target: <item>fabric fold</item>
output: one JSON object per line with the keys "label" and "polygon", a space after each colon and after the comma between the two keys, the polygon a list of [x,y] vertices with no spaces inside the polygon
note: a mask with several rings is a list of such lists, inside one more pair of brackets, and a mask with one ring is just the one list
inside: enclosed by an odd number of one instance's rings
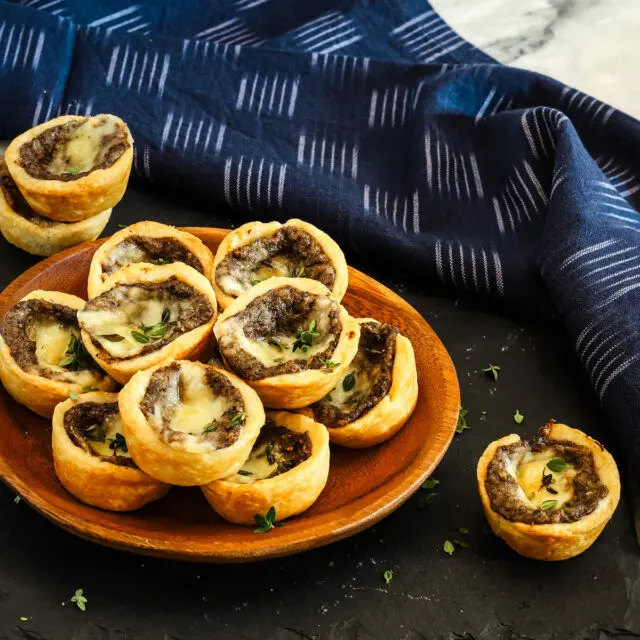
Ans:
{"label": "fabric fold", "polygon": [[410,2],[313,2],[297,8],[281,0],[237,0],[230,2],[81,3],[69,0],[31,1],[29,7],[0,3],[1,134],[8,137],[60,113],[90,114],[113,111],[128,122],[136,142],[135,170],[145,180],[199,192],[213,205],[231,208],[238,220],[304,218],[326,230],[350,252],[361,252],[406,265],[420,280],[440,283],[460,293],[498,300],[537,313],[555,309],[630,461],[640,462],[640,427],[634,417],[639,408],[640,340],[634,311],[640,301],[640,176],[640,128],[637,122],[595,98],[541,75],[498,65],[452,31],[430,7]]}

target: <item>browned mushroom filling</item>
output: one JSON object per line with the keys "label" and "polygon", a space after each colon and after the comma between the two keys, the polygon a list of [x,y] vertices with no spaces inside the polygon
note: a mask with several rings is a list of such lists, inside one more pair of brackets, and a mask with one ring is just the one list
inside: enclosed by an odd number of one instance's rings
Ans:
{"label": "browned mushroom filling", "polygon": [[234,444],[238,439],[246,420],[244,403],[240,391],[229,382],[228,378],[209,367],[184,362],[180,364],[174,363],[154,371],[140,405],[146,418],[156,429],[166,443],[197,441],[211,444],[217,449],[225,448]]}
{"label": "browned mushroom filling", "polygon": [[389,324],[373,322],[361,323],[361,331],[358,352],[344,376],[329,394],[312,406],[316,419],[327,427],[342,427],[358,419],[382,400],[391,389],[396,340],[399,331]]}
{"label": "browned mushroom filling", "polygon": [[229,367],[244,379],[256,380],[277,375],[295,373],[309,369],[331,368],[337,364],[330,361],[337,345],[342,328],[338,303],[326,296],[318,296],[290,286],[284,286],[269,291],[250,302],[242,312],[230,317],[222,323],[218,343],[220,351]]}
{"label": "browned mushroom filling", "polygon": [[122,466],[137,468],[136,464],[130,456],[123,432],[123,424],[119,413],[117,401],[104,403],[88,401],[76,404],[67,411],[64,416],[64,427],[71,441],[85,452],[106,462]]}
{"label": "browned mushroom filling", "polygon": [[10,174],[3,158],[0,158],[0,189],[7,204],[14,212],[34,224],[45,227],[60,224],[69,224],[64,222],[57,222],[40,215],[31,208],[22,195]]}
{"label": "browned mushroom filling", "polygon": [[93,117],[76,120],[48,128],[39,135],[21,146],[19,162],[23,169],[34,178],[44,180],[72,181],[81,178],[98,169],[106,169],[112,166],[130,146],[125,126],[115,117],[108,115],[101,115]]}
{"label": "browned mushroom filling", "polygon": [[249,483],[275,477],[293,469],[310,457],[312,452],[311,440],[307,432],[299,433],[290,430],[283,426],[279,426],[273,421],[268,419],[262,428],[249,456],[239,471],[228,479],[233,482],[240,483]]}
{"label": "browned mushroom filling", "polygon": [[488,466],[485,485],[492,509],[509,521],[536,524],[568,523],[577,521],[593,512],[597,507],[600,500],[608,494],[608,489],[600,480],[591,451],[587,448],[569,441],[554,440],[548,439],[548,427],[543,427],[533,441],[522,441],[500,447]]}
{"label": "browned mushroom filling", "polygon": [[207,297],[179,279],[173,277],[163,282],[118,285],[87,302],[83,310],[78,313],[78,319],[81,327],[90,334],[95,344],[103,350],[103,357],[122,360],[147,354],[163,347],[178,337],[208,322],[215,312]]}
{"label": "browned mushroom filling", "polygon": [[54,380],[78,383],[82,385],[90,385],[105,376],[83,347],[75,309],[41,299],[31,299],[19,302],[5,315],[0,328],[0,333],[11,352],[13,358],[20,368],[29,373]]}
{"label": "browned mushroom filling", "polygon": [[192,253],[178,240],[172,237],[154,238],[136,235],[132,235],[111,249],[102,264],[102,273],[106,276],[129,264],[145,262],[160,265],[181,262],[191,266],[203,274],[203,266],[199,259]]}
{"label": "browned mushroom filling", "polygon": [[217,266],[215,276],[217,285],[228,295],[237,296],[259,282],[274,276],[303,277],[318,280],[331,290],[334,286],[336,275],[334,267],[318,241],[307,232],[294,226],[283,226],[271,235],[259,238],[228,253]]}

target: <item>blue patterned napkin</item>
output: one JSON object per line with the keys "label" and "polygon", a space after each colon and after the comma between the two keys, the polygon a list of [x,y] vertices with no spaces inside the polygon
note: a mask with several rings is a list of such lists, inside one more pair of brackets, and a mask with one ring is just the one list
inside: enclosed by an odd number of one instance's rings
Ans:
{"label": "blue patterned napkin", "polygon": [[455,34],[425,2],[416,0],[316,1],[266,0],[121,0],[25,0],[20,4],[0,1],[0,136],[10,137],[58,114],[117,113],[129,123],[136,142],[135,171],[150,181],[201,192],[213,203],[224,202],[237,212],[238,220],[301,217],[324,228],[350,252],[362,251],[407,265],[423,280],[439,281],[455,290],[541,311],[551,306],[560,318],[630,460],[640,462],[640,334],[637,327],[640,304],[640,127],[638,122],[596,99],[544,76],[499,65]]}

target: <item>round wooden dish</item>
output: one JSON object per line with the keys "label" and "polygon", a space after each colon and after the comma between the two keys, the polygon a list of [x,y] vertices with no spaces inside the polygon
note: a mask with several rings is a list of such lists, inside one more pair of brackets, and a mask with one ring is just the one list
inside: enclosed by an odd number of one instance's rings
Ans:
{"label": "round wooden dish", "polygon": [[[65,491],[56,478],[51,453],[51,425],[14,401],[4,390],[0,391],[0,477],[33,507],[49,519],[72,533],[91,541],[117,548],[144,554],[194,561],[221,562],[244,562],[289,555],[348,537],[374,524],[397,508],[413,494],[433,471],[447,449],[455,432],[460,402],[459,386],[452,362],[442,343],[424,319],[406,302],[390,290],[357,270],[350,269],[350,284],[343,303],[355,317],[371,317],[394,324],[412,341],[416,355],[420,392],[415,412],[403,429],[394,437],[382,445],[358,451],[332,447],[330,474],[326,488],[318,500],[308,511],[265,534],[253,534],[253,528],[226,523],[211,510],[198,489],[172,489],[167,497],[136,512],[126,514],[106,512],[81,503]],[[87,298],[86,283],[91,257],[103,239],[65,251],[39,263],[17,278],[0,296],[1,316],[26,294],[35,289],[59,290]],[[214,251],[228,231],[214,228],[187,228]]]}

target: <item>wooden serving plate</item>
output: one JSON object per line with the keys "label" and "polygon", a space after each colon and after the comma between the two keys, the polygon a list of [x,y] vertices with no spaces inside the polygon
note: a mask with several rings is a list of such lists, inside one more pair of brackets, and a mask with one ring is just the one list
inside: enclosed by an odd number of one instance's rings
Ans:
{"label": "wooden serving plate", "polygon": [[[17,403],[2,389],[0,393],[0,477],[40,513],[66,530],[90,541],[133,552],[184,560],[214,562],[245,562],[288,555],[346,538],[374,524],[396,509],[413,494],[433,471],[445,453],[455,432],[460,404],[460,393],[454,366],[442,343],[426,321],[405,301],[380,283],[350,267],[348,291],[343,302],[354,317],[371,317],[394,324],[414,344],[420,389],[416,411],[401,431],[387,443],[368,449],[354,451],[332,446],[330,475],[325,489],[315,504],[303,514],[286,521],[284,526],[261,535],[253,534],[253,528],[226,523],[210,508],[198,488],[173,488],[167,497],[136,512],[112,513],[85,505],[66,492],[57,480],[52,461],[50,423]],[[58,290],[87,298],[86,284],[90,260],[104,238],[62,252],[35,265],[10,284],[0,297],[0,316],[33,289]],[[214,251],[228,230],[212,228],[186,228]]]}

